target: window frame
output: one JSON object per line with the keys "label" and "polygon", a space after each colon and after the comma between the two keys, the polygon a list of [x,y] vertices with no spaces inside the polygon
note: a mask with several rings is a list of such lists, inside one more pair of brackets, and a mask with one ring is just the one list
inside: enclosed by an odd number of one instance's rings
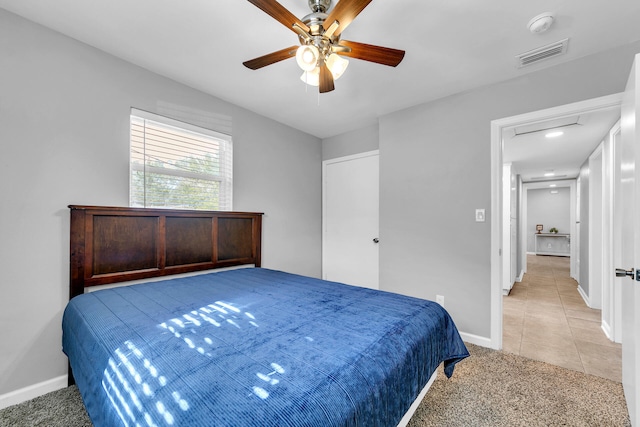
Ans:
{"label": "window frame", "polygon": [[[147,203],[146,193],[147,189],[145,181],[143,204],[133,203],[133,172],[138,171],[144,174],[150,173],[181,178],[219,182],[218,211],[233,211],[233,143],[232,136],[227,134],[142,110],[131,108],[129,122],[129,206],[134,207],[178,209],[211,210],[194,207],[189,207],[173,205],[160,206]],[[135,119],[144,121],[142,125],[146,125],[146,121],[153,122],[161,126],[197,134],[220,141],[219,158],[221,174],[205,174],[205,173],[152,166],[147,164],[146,154],[142,153],[145,159],[143,164],[133,161],[133,127]]]}

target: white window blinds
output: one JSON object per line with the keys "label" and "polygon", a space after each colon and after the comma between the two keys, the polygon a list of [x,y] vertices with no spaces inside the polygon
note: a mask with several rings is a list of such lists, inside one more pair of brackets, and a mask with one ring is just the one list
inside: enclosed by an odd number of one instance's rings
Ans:
{"label": "white window blinds", "polygon": [[130,207],[155,207],[212,210],[232,210],[232,140],[230,136],[170,119],[137,110],[132,110],[130,134]]}

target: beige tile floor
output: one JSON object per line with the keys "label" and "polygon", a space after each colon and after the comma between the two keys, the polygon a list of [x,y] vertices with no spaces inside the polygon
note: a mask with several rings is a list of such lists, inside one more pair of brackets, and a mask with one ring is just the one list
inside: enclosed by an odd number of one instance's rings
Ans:
{"label": "beige tile floor", "polygon": [[600,327],[601,311],[589,308],[577,291],[577,282],[569,276],[569,257],[559,257],[527,255],[527,271],[522,282],[516,282],[509,295],[503,297],[503,350],[529,358],[546,362],[566,368],[621,382],[621,346],[609,340]]}

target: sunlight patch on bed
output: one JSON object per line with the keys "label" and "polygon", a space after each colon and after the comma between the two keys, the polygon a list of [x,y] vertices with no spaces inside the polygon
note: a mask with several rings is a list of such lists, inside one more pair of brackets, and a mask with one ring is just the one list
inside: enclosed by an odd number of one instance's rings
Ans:
{"label": "sunlight patch on bed", "polygon": [[285,369],[280,365],[276,363],[271,363],[270,367],[274,370],[267,374],[259,372],[255,375],[266,384],[261,384],[252,388],[253,394],[264,400],[269,397],[269,393],[264,387],[272,386],[276,386],[281,381],[276,377],[285,373]]}
{"label": "sunlight patch on bed", "polygon": [[[161,375],[151,360],[132,341],[126,341],[123,347],[116,349],[113,357],[109,359],[108,365],[103,374],[102,385],[112,405],[123,422],[127,426],[132,425],[139,426],[143,422],[150,427],[157,426],[153,416],[147,408],[155,408],[157,415],[168,425],[173,425],[175,421],[174,411],[187,411],[190,405],[176,390],[171,393],[172,401],[167,404],[161,400],[156,399],[159,390],[166,386],[168,382],[165,376]],[[155,400],[154,404],[149,405],[149,400]],[[144,379],[152,379],[151,384]]]}
{"label": "sunlight patch on bed", "polygon": [[260,387],[254,386],[253,389],[254,394],[264,400],[268,398],[269,394],[267,391]]}
{"label": "sunlight patch on bed", "polygon": [[[182,340],[191,349],[196,350],[199,354],[211,357],[212,354],[206,350],[214,346],[214,340],[207,336],[201,339],[205,342],[200,342],[199,333],[207,329],[201,330],[201,328],[210,325],[220,328],[226,323],[238,329],[243,329],[248,325],[255,328],[259,327],[256,317],[251,312],[243,312],[231,303],[222,301],[217,301],[213,303],[188,312],[159,324],[160,327],[172,333],[174,337]],[[213,319],[215,315],[219,320]]]}
{"label": "sunlight patch on bed", "polygon": [[195,332],[199,327],[203,326],[207,323],[216,327],[220,327],[225,323],[242,330],[244,324],[254,327],[259,327],[256,317],[251,312],[244,312],[230,303],[222,301],[216,301],[215,303],[204,306],[162,323],[159,326],[170,331],[177,338],[182,338],[192,349],[192,343],[182,336],[187,331]]}
{"label": "sunlight patch on bed", "polygon": [[[104,372],[103,387],[116,411],[125,425],[142,425],[155,426],[157,422],[172,425],[176,423],[176,411],[187,411],[190,405],[177,390],[170,393],[172,398],[165,402],[157,398],[159,390],[167,386],[168,380],[145,354],[131,341],[126,341],[122,347],[117,349]],[[204,356],[213,357],[211,350],[216,344],[215,331],[227,324],[240,330],[259,327],[256,316],[252,313],[243,311],[229,302],[218,301],[177,316],[159,324],[160,328],[168,332],[189,348]],[[278,377],[286,372],[280,364],[270,363],[268,373],[256,373],[259,383],[251,388],[253,394],[261,399],[267,399],[273,387],[277,386],[281,381]]]}
{"label": "sunlight patch on bed", "polygon": [[217,304],[230,310],[236,313],[240,313],[241,311],[237,308],[231,305],[224,302],[218,301],[217,300],[215,304]]}

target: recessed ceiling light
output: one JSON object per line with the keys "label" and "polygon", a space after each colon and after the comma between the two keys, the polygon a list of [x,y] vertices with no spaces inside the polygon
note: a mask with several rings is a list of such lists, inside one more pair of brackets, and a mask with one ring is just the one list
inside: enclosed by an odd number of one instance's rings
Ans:
{"label": "recessed ceiling light", "polygon": [[549,192],[552,194],[558,194],[559,193],[558,190],[553,190]]}
{"label": "recessed ceiling light", "polygon": [[555,173],[553,172],[548,172],[543,175],[546,177],[556,176],[555,175]]}
{"label": "recessed ceiling light", "polygon": [[561,136],[565,132],[559,131],[553,131],[555,132],[550,132],[546,134],[545,135],[546,138],[553,138]]}
{"label": "recessed ceiling light", "polygon": [[554,184],[550,184],[549,187],[555,187],[558,185]]}

